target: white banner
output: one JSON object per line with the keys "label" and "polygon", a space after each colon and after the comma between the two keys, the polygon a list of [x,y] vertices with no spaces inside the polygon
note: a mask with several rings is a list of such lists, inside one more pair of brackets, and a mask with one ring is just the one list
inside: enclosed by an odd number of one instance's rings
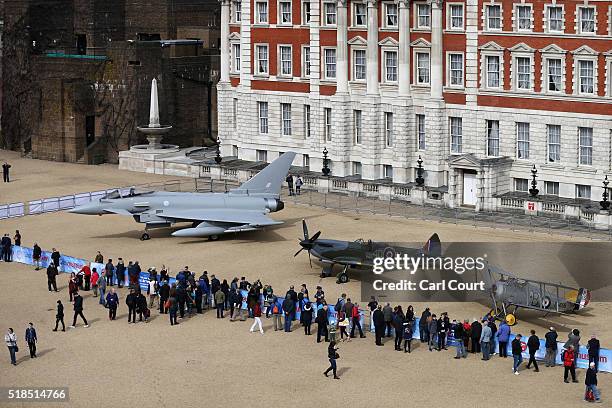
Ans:
{"label": "white banner", "polygon": [[75,206],[77,206],[89,203],[91,201],[91,197],[90,193],[82,193],[78,194],[74,194],[74,202]]}
{"label": "white banner", "polygon": [[42,200],[35,200],[33,201],[29,201],[28,206],[29,210],[29,214],[39,214],[43,212],[43,205]]}
{"label": "white banner", "polygon": [[59,209],[59,199],[57,198],[45,198],[47,199],[43,199],[43,203],[42,204],[43,208],[43,212],[47,212],[58,211]]}
{"label": "white banner", "polygon": [[75,206],[75,201],[74,196],[70,195],[71,196],[64,196],[59,198],[59,207],[61,210],[74,208]]}
{"label": "white banner", "polygon": [[0,219],[4,219],[9,217],[9,212],[8,205],[0,205]]}
{"label": "white banner", "polygon": [[8,206],[8,216],[11,217],[20,217],[24,215],[24,209],[25,207],[23,203],[13,203]]}

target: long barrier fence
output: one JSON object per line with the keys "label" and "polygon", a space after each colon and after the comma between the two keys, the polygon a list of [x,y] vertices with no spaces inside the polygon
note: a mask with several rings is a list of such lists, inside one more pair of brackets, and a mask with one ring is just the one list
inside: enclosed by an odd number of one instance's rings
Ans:
{"label": "long barrier fence", "polygon": [[[61,255],[58,271],[66,273],[77,273],[86,265],[101,271],[105,268],[104,264],[94,262],[65,255]],[[12,261],[29,265],[35,265],[32,255],[32,248],[19,246],[13,246]],[[612,350],[601,348],[599,356],[599,371],[612,372]],[[585,346],[580,346],[575,365],[580,368],[588,368],[589,362],[589,354]],[[150,276],[148,272],[141,272],[138,281],[142,291],[148,291]],[[45,268],[49,265],[52,254],[48,251],[42,251],[42,255],[38,266]],[[328,323],[333,327],[337,322],[337,314],[332,306],[328,310]],[[536,355],[536,359],[543,360],[545,352],[545,341],[540,339],[540,347]],[[419,324],[420,318],[416,318],[413,327],[413,338],[420,339]],[[556,360],[557,364],[562,364],[561,355],[564,343],[559,342],[557,347]],[[366,311],[360,308],[359,313],[360,326],[366,330],[365,319]],[[529,338],[522,336],[522,343],[523,357],[528,358],[527,342]],[[305,301],[296,305],[296,320],[300,319],[302,307]],[[453,346],[457,344],[451,331],[447,341],[448,345]],[[247,291],[242,290],[241,294],[243,299],[242,307],[246,309]],[[374,333],[374,325],[372,319],[370,319],[369,331]],[[282,296],[277,301],[276,305],[282,311]],[[508,342],[507,347],[510,355],[512,345]],[[170,278],[169,284],[175,283],[176,278]],[[499,353],[499,343],[496,343],[495,351]],[[321,309],[323,305],[319,305],[314,311]],[[259,300],[263,305],[263,295]],[[125,275],[123,281],[126,281]]]}

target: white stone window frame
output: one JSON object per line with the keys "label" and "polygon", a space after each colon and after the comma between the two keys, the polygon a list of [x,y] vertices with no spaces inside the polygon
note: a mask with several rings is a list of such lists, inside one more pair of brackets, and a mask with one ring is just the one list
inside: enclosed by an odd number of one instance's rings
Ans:
{"label": "white stone window frame", "polygon": [[[480,89],[502,91],[504,88],[505,83],[504,54],[504,48],[494,42],[490,42],[479,47],[480,53]],[[487,56],[497,56],[499,59],[499,87],[488,87],[487,68]]]}
{"label": "white stone window frame", "polygon": [[[399,42],[391,37],[387,37],[379,42],[380,52],[381,57],[380,62],[381,82],[383,83],[396,85],[398,83],[400,74],[399,70]],[[386,63],[386,52],[397,52],[397,76],[396,74],[397,79],[395,81],[387,80]]]}
{"label": "white stone window frame", "polygon": [[[337,1],[324,1],[322,2],[321,13],[321,22],[322,22],[321,26],[326,27],[337,27],[338,17]],[[335,23],[327,23],[327,4],[333,4],[335,8]]]}
{"label": "white stone window frame", "polygon": [[[501,157],[501,128],[499,119],[485,119],[485,157]],[[489,138],[489,122],[497,122],[497,138],[493,139]],[[490,143],[491,145],[491,140],[497,140],[497,147],[496,145],[497,154],[490,154],[491,148]]]}
{"label": "white stone window frame", "polygon": [[[305,79],[310,78],[312,71],[311,63],[312,59],[312,54],[310,44],[303,44],[301,47],[301,73],[300,71],[301,78]],[[309,51],[308,56],[309,54],[308,69],[310,73],[311,74],[307,74],[306,56],[306,49],[310,50]]]}
{"label": "white stone window frame", "polygon": [[[240,66],[236,66],[236,56],[235,47],[238,46],[241,54],[241,44],[239,36],[238,39],[231,39],[230,37],[230,47],[231,53],[230,51],[231,56],[230,63],[230,73],[238,75],[241,71],[241,67]],[[242,58],[240,54],[240,63],[242,63]]]}
{"label": "white stone window frame", "polygon": [[[321,65],[322,79],[323,81],[332,82],[336,82],[337,78],[337,48],[335,47],[321,47]],[[333,77],[328,77],[327,74],[326,50],[334,50],[336,53],[336,63],[335,76]]]}
{"label": "white stone window frame", "polygon": [[[584,45],[571,52],[573,59],[572,65],[573,75],[573,95],[597,97],[598,95],[598,57],[599,53],[586,45]],[[578,61],[593,61],[593,93],[582,93],[580,90],[580,81],[579,62]]]}
{"label": "white stone window frame", "polygon": [[[432,8],[430,2],[425,1],[413,2],[414,12],[413,11],[414,18],[413,27],[414,27],[412,31],[431,31],[432,15]],[[419,26],[419,6],[424,5],[429,6],[429,26]]]}
{"label": "white stone window frame", "polygon": [[[293,132],[293,108],[292,103],[288,102],[280,102],[280,132],[281,136],[292,136]],[[288,105],[288,128],[285,127],[285,119],[284,115],[285,113],[284,107]],[[286,133],[286,129],[288,132]]]}
{"label": "white stone window frame", "polygon": [[[579,35],[597,35],[597,25],[598,21],[597,17],[598,17],[597,7],[594,5],[589,5],[585,0],[585,3],[581,5],[577,5],[575,9],[575,33]],[[582,32],[581,10],[585,8],[590,8],[594,9],[594,28],[593,32]]]}
{"label": "white stone window frame", "polygon": [[[528,161],[531,157],[532,137],[531,132],[532,134],[532,128],[530,122],[515,122],[515,138],[516,142],[515,149],[515,154],[516,160],[524,161]],[[519,140],[519,131],[520,125],[526,125],[527,133],[527,140]],[[526,152],[526,157],[519,157],[520,143],[526,144],[527,147]]]}
{"label": "white stone window frame", "polygon": [[[491,1],[492,2],[483,2],[482,17],[482,25],[483,31],[488,32],[499,32],[503,31],[503,3],[499,2],[495,2]],[[500,28],[489,28],[488,9],[489,6],[499,6],[500,10]]]}
{"label": "white stone window frame", "polygon": [[303,113],[304,135],[304,139],[309,139],[312,135],[312,108],[310,104],[304,104],[303,107]]}
{"label": "white stone window frame", "polygon": [[[566,55],[567,51],[554,44],[552,44],[540,50],[541,56],[541,75],[542,93],[557,95],[565,93],[566,83],[565,85],[566,77]],[[550,59],[561,59],[561,91],[553,91],[549,90],[548,61]]]}
{"label": "white stone window frame", "polygon": [[[268,135],[270,132],[270,104],[268,100],[257,100],[257,133],[261,135]],[[266,132],[262,132],[262,119],[266,119]],[[266,115],[264,118],[261,114],[263,104],[266,104]]]}
{"label": "white stone window frame", "polygon": [[[451,2],[446,4],[446,31],[452,31],[461,32],[465,31],[465,3]],[[462,9],[462,23],[461,27],[453,27],[452,24],[451,6],[460,6]]]}
{"label": "white stone window frame", "polygon": [[[262,25],[266,26],[270,24],[270,5],[268,0],[256,0],[254,3],[254,16],[255,14],[254,25],[257,26],[262,26]],[[258,4],[261,3],[266,3],[267,7],[267,13],[266,11],[267,19],[265,22],[260,21],[260,16]]]}
{"label": "white stone window frame", "polygon": [[[543,25],[545,33],[556,34],[561,34],[565,33],[566,25],[565,26],[566,21],[565,16],[565,9],[564,4],[553,3],[551,4],[547,4],[544,6]],[[561,31],[551,30],[550,28],[549,13],[549,9],[554,7],[555,8],[561,8],[562,16],[562,27]]]}
{"label": "white stone window frame", "polygon": [[[384,140],[384,148],[392,148],[395,144],[395,116],[393,111],[383,111],[383,116],[382,120],[383,124]],[[390,118],[391,125],[389,128],[389,119]]]}
{"label": "white stone window frame", "polygon": [[[413,86],[421,88],[427,88],[431,86],[431,43],[424,39],[420,38],[410,44],[412,49],[413,73],[412,71],[413,79]],[[421,53],[425,53],[429,55],[429,83],[418,83],[418,65],[417,54]]]}
{"label": "white stone window frame", "polygon": [[[277,2],[277,26],[280,27],[293,27],[293,1],[289,0],[283,0]],[[289,5],[289,22],[282,22],[282,14],[281,3],[288,3]]]}
{"label": "white stone window frame", "polygon": [[[382,10],[382,14],[381,29],[383,29],[391,31],[395,31],[399,29],[399,4],[394,1],[386,1],[381,3]],[[396,5],[396,25],[387,25],[387,10],[389,5]]]}
{"label": "white stone window frame", "polygon": [[[562,154],[562,141],[563,129],[562,125],[554,123],[546,123],[546,162],[549,163],[557,163],[557,164],[561,163]],[[551,143],[550,132],[551,126],[559,126],[559,143]],[[551,145],[555,145],[559,146],[559,158],[556,162],[550,159],[551,155],[551,148],[550,150]]]}
{"label": "white stone window frame", "polygon": [[[304,26],[308,26],[310,25],[310,21],[312,21],[312,8],[311,1],[309,0],[302,0],[301,3],[301,25]],[[310,7],[309,12],[310,16],[309,21],[307,21],[306,4]]]}
{"label": "white stone window frame", "polygon": [[332,140],[333,136],[333,111],[331,107],[323,107],[323,120],[324,118],[323,125],[324,126],[323,133],[323,141],[327,142]]}
{"label": "white stone window frame", "polygon": [[[534,91],[535,67],[535,49],[533,49],[524,43],[519,43],[509,49],[511,52],[511,63],[510,78],[512,90],[515,92],[526,93],[530,93]],[[519,88],[518,85],[518,66],[517,59],[519,58],[529,58],[530,73],[529,84],[529,89]]]}
{"label": "white stone window frame", "polygon": [[[351,23],[350,27],[352,28],[356,28],[363,29],[367,28],[368,15],[367,14],[367,2],[363,1],[354,1],[356,2],[351,2]],[[356,24],[357,20],[356,15],[357,17],[357,5],[362,5],[365,9],[364,22],[365,23],[360,25]]]}
{"label": "white stone window frame", "polygon": [[[241,1],[232,1],[232,15],[231,20],[233,24],[240,24],[242,21],[242,8]],[[237,18],[239,13],[240,15],[240,19]]]}
{"label": "white stone window frame", "polygon": [[[254,76],[259,77],[270,77],[270,48],[268,43],[254,43],[253,48],[255,53],[254,60],[255,64],[254,65]],[[267,72],[260,72],[259,67],[259,47],[265,47],[267,50]]]}
{"label": "white stone window frame", "polygon": [[352,109],[352,119],[353,124],[352,129],[352,134],[353,144],[358,146],[363,144],[363,110],[359,109]]}
{"label": "white stone window frame", "polygon": [[[291,79],[293,76],[293,48],[292,44],[278,44],[276,52],[277,52],[277,77],[280,78]],[[282,71],[282,58],[281,47],[288,47],[290,50],[290,73],[285,75]]]}
{"label": "white stone window frame", "polygon": [[[450,155],[459,155],[463,154],[463,150],[464,145],[463,140],[464,133],[463,132],[463,117],[459,116],[449,116],[448,121],[448,131],[449,151]],[[459,143],[457,144],[453,143],[453,121],[458,121],[461,132],[458,136]],[[458,150],[453,150],[453,146],[458,146]]]}
{"label": "white stone window frame", "polygon": [[[421,113],[415,113],[415,123],[416,141],[417,151],[425,151],[427,148],[427,142],[426,121],[425,114]],[[420,122],[422,117],[423,131],[422,145],[421,143]]]}
{"label": "white stone window frame", "polygon": [[[605,94],[608,98],[612,98],[612,49],[604,54],[605,58],[605,67],[606,71],[605,80],[605,88],[606,90]],[[612,8],[611,11],[612,13]]]}
{"label": "white stone window frame", "polygon": [[[366,83],[367,77],[367,46],[354,44],[356,45],[350,45],[351,65],[350,70],[351,68],[351,73],[350,77],[353,82],[360,83]],[[356,78],[356,51],[363,51],[365,56],[364,65],[364,78],[360,79]]]}
{"label": "white stone window frame", "polygon": [[[576,129],[578,151],[577,152],[578,159],[577,163],[579,167],[592,167],[593,165],[594,141],[595,135],[594,128],[589,126],[578,126]],[[591,142],[590,146],[581,144],[581,129],[591,129],[591,138],[590,142]],[[583,146],[586,150],[590,148],[590,164],[586,163],[582,163],[582,150]]]}
{"label": "white stone window frame", "polygon": [[[454,89],[463,89],[465,86],[465,53],[462,51],[446,51],[446,87]],[[461,55],[462,63],[462,67],[461,84],[457,85],[451,83],[451,55]]]}
{"label": "white stone window frame", "polygon": [[[517,32],[526,33],[533,32],[534,28],[534,6],[530,3],[526,3],[520,2],[522,3],[516,3],[513,5],[512,16],[512,22],[514,31]],[[519,29],[519,17],[518,8],[521,7],[530,7],[530,29]],[[503,14],[502,16],[502,26],[503,24]]]}

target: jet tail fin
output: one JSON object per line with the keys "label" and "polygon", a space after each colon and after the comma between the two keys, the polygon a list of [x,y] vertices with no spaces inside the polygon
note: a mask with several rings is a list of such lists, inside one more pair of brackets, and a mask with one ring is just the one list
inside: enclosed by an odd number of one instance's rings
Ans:
{"label": "jet tail fin", "polygon": [[271,195],[276,196],[280,195],[282,184],[285,179],[296,154],[295,152],[286,152],[272,162],[257,174],[237,188],[230,191],[230,193],[237,194],[262,195]]}

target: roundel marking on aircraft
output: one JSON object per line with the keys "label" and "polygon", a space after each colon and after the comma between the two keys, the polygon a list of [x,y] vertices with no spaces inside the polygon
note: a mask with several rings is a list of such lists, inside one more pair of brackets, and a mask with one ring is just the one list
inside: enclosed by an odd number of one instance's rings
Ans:
{"label": "roundel marking on aircraft", "polygon": [[169,200],[168,202],[167,200],[163,202],[163,204],[165,207],[169,206],[170,202],[169,204]]}

